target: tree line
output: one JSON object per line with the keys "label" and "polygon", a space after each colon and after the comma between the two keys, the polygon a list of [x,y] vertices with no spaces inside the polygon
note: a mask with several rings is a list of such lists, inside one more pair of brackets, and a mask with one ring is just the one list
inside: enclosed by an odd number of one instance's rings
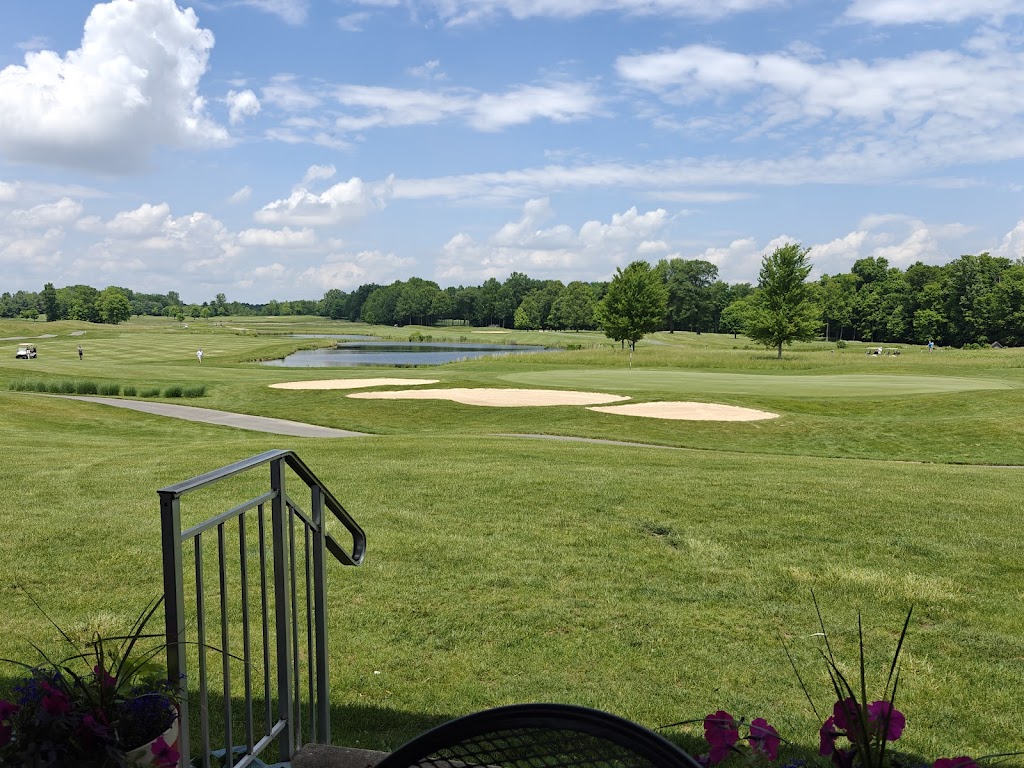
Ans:
{"label": "tree line", "polygon": [[[720,281],[717,266],[705,260],[673,258],[646,265],[650,278],[664,290],[664,307],[652,322],[655,330],[748,333],[766,299],[764,266],[787,247],[802,252],[800,324],[814,324],[816,334],[830,341],[847,340],[904,343],[934,342],[948,347],[999,342],[1005,345],[1024,345],[1024,261],[988,255],[964,255],[940,267],[917,262],[904,270],[890,265],[884,257],[859,258],[848,273],[825,275],[812,283],[804,283],[810,268],[807,249],[789,244],[765,259],[757,285]],[[607,293],[626,270],[619,269],[613,281],[584,282],[534,279],[515,271],[502,281],[491,277],[479,285],[442,287],[418,276],[386,285],[367,283],[350,292],[330,288],[320,300],[270,301],[261,305],[227,300],[223,293],[199,304],[182,302],[177,292],[146,294],[115,286],[100,290],[84,285],[56,288],[48,282],[40,293],[22,291],[0,294],[0,317],[39,317],[118,324],[133,315],[205,318],[227,315],[312,315],[384,325],[460,324],[525,329],[579,330],[608,329]]]}

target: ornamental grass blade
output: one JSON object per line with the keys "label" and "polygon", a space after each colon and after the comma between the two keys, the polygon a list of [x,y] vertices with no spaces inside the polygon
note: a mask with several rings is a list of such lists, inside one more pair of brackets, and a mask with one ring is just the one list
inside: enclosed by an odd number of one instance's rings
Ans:
{"label": "ornamental grass blade", "polygon": [[803,692],[809,703],[813,713],[818,720],[822,719],[806,686],[784,639],[779,633],[779,640],[781,644]]}
{"label": "ornamental grass blade", "polygon": [[886,684],[886,691],[888,691],[889,685],[893,678],[894,671],[896,671],[898,665],[898,661],[905,638],[908,632],[910,622],[913,610],[913,605],[911,605],[906,617],[893,658]]}

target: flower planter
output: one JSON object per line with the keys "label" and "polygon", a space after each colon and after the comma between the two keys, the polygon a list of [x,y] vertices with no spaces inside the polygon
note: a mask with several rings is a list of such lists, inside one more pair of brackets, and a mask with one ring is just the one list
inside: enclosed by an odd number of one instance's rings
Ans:
{"label": "flower planter", "polygon": [[[150,742],[126,753],[127,758],[131,765],[141,767],[152,766],[162,768],[169,766],[177,766],[178,762],[176,755],[178,754],[179,722],[177,717],[169,728],[157,738]],[[170,763],[167,747],[175,754],[175,758]]]}

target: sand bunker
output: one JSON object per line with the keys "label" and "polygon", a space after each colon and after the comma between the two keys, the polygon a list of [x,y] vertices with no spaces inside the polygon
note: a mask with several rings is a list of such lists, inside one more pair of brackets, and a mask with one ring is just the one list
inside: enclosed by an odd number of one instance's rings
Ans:
{"label": "sand bunker", "polygon": [[287,382],[277,383],[268,385],[273,388],[296,390],[324,390],[353,389],[378,386],[402,386],[436,384],[440,380],[430,379],[386,378],[366,378],[364,379],[337,379]]}
{"label": "sand bunker", "polygon": [[624,396],[588,392],[530,389],[454,388],[450,389],[405,390],[378,392],[366,392],[349,394],[349,398],[370,399],[438,399],[449,400],[469,405],[501,407],[576,405],[586,405],[617,402],[630,399]]}
{"label": "sand bunker", "polygon": [[709,403],[689,402],[648,402],[614,406],[588,408],[588,410],[621,415],[676,420],[721,421],[751,421],[777,418],[779,414],[734,406]]}

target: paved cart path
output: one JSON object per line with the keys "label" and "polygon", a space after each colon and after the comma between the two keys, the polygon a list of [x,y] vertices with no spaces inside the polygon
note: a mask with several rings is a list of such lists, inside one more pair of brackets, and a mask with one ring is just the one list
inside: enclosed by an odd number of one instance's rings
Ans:
{"label": "paved cart path", "polygon": [[217,425],[288,436],[332,438],[370,436],[365,433],[338,429],[281,419],[241,414],[197,407],[155,402],[124,400],[112,398],[85,396],[63,396],[69,399],[98,403],[158,415]]}

